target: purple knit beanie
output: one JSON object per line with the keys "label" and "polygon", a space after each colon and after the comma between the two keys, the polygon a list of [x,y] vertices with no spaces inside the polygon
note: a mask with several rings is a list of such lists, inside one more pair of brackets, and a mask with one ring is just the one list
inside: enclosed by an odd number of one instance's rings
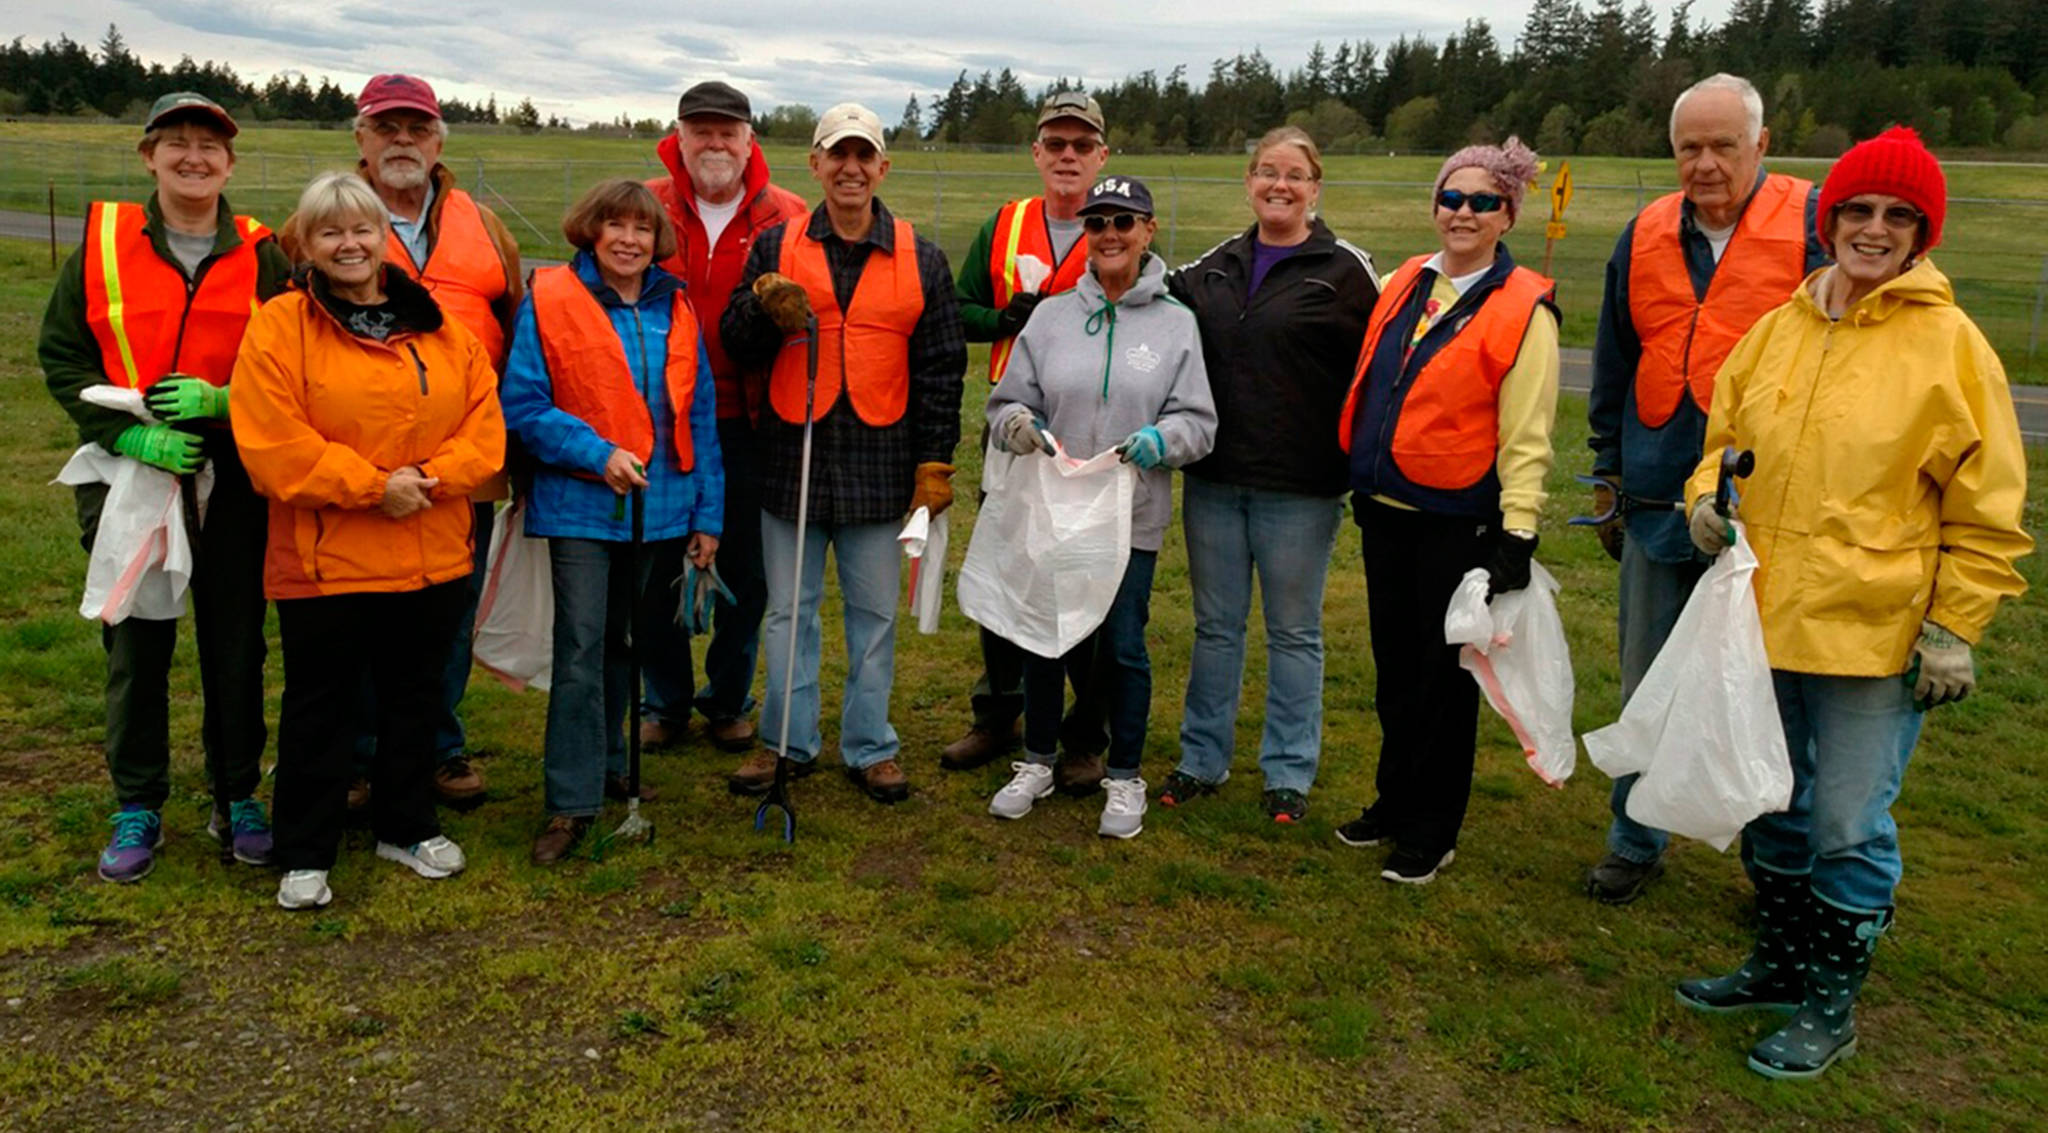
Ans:
{"label": "purple knit beanie", "polygon": [[1511,135],[1502,145],[1471,145],[1456,151],[1444,162],[1436,179],[1431,201],[1442,190],[1450,175],[1462,168],[1476,167],[1489,174],[1497,190],[1506,200],[1511,221],[1518,217],[1520,205],[1527,189],[1535,180],[1539,172],[1537,154]]}

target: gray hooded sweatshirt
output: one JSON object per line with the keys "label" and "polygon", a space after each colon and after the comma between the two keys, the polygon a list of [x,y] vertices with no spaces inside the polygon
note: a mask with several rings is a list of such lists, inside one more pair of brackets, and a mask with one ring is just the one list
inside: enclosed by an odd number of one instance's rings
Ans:
{"label": "gray hooded sweatshirt", "polygon": [[1167,294],[1165,264],[1148,252],[1135,285],[1111,306],[1091,268],[1072,290],[1047,298],[1037,306],[1017,340],[1004,375],[987,402],[987,419],[998,436],[1006,419],[1018,413],[1042,419],[1070,456],[1085,459],[1116,446],[1141,427],[1155,424],[1165,441],[1166,464],[1139,475],[1134,495],[1131,545],[1136,550],[1158,551],[1172,510],[1171,470],[1207,456],[1214,444],[1217,422],[1194,314]]}

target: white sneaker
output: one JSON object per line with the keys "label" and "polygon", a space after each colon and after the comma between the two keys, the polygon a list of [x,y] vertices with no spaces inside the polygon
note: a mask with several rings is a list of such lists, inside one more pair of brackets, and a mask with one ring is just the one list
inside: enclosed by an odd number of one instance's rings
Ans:
{"label": "white sneaker", "polygon": [[993,796],[988,809],[993,816],[1008,819],[1018,819],[1029,813],[1036,801],[1050,795],[1055,789],[1053,766],[1029,762],[1013,762],[1011,766],[1016,775]]}
{"label": "white sneaker", "polygon": [[406,866],[421,876],[430,879],[442,879],[462,871],[467,864],[460,847],[444,836],[437,836],[408,847],[401,847],[391,843],[379,842],[376,847],[377,856]]}
{"label": "white sneaker", "polygon": [[296,910],[323,907],[330,903],[332,895],[327,883],[328,870],[293,870],[285,873],[280,882],[277,897],[278,906],[288,910]]}
{"label": "white sneaker", "polygon": [[1101,782],[1107,795],[1098,828],[1099,835],[1121,839],[1130,839],[1141,833],[1147,805],[1147,783],[1141,778],[1127,779],[1106,779]]}

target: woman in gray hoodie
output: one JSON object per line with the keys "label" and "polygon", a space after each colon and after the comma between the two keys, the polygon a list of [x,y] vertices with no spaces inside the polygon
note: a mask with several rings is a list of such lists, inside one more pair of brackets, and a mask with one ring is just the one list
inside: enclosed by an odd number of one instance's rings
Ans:
{"label": "woman in gray hoodie", "polygon": [[[1043,300],[1017,339],[1009,365],[986,406],[993,439],[1019,456],[1052,451],[1044,432],[1057,436],[1069,455],[1085,459],[1114,446],[1139,472],[1133,503],[1130,558],[1115,599],[1094,640],[1077,648],[1102,650],[1111,738],[1105,805],[1098,830],[1102,835],[1129,839],[1141,831],[1147,796],[1140,768],[1152,683],[1144,636],[1155,562],[1172,509],[1172,469],[1199,460],[1213,448],[1216,418],[1193,313],[1167,295],[1164,263],[1148,250],[1156,230],[1151,196],[1142,181],[1111,176],[1095,185],[1080,212],[1087,232],[1089,269],[1073,290]],[[1017,775],[993,797],[989,810],[998,817],[1020,818],[1054,789],[1053,767],[1065,690],[1062,661],[1030,656],[1025,667],[1025,760],[1012,765]]]}

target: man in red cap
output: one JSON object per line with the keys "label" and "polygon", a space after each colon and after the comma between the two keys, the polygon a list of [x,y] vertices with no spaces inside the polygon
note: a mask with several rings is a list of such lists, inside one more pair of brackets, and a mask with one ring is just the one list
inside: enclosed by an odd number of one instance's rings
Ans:
{"label": "man in red cap", "polygon": [[[718,433],[725,469],[724,531],[717,564],[732,601],[717,604],[713,636],[706,650],[703,686],[695,692],[687,632],[671,618],[650,619],[645,635],[643,746],[659,747],[681,739],[693,704],[706,716],[709,738],[722,750],[741,754],[751,749],[757,731],[748,718],[761,624],[768,599],[760,548],[760,492],[744,372],[724,351],[718,324],[758,234],[808,212],[800,196],[775,185],[752,128],[747,96],[724,82],[706,80],[691,87],[680,96],[674,132],[657,143],[657,154],[668,173],[645,182],[667,210],[677,235],[677,252],[661,266],[683,280],[698,319],[717,390]],[[646,608],[675,607],[674,580],[684,572],[680,543],[669,557],[657,552]]]}
{"label": "man in red cap", "polygon": [[[427,286],[444,314],[461,323],[484,344],[495,368],[502,374],[509,331],[524,288],[517,243],[493,212],[456,186],[453,172],[439,161],[448,130],[436,95],[426,80],[403,74],[379,74],[361,90],[353,132],[360,156],[358,170],[391,214],[391,232],[386,260]],[[502,474],[475,493],[475,563],[469,607],[451,649],[446,675],[445,715],[436,728],[436,793],[443,802],[458,805],[479,801],[486,789],[482,778],[469,762],[458,709],[468,681],[476,597],[481,588],[495,502],[509,495]],[[303,239],[295,215],[285,223],[279,243],[297,262]],[[350,794],[352,807],[367,799],[367,784],[360,781]]]}

